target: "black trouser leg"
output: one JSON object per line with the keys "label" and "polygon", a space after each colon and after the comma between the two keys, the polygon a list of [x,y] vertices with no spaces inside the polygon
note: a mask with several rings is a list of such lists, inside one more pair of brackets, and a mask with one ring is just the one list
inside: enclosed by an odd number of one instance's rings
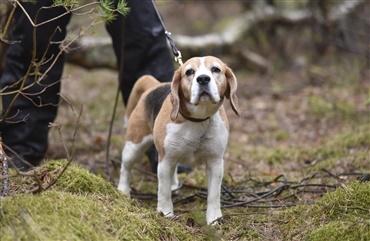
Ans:
{"label": "black trouser leg", "polygon": [[[121,82],[121,90],[125,104],[126,103],[133,86],[137,79],[144,75],[149,74],[153,76],[162,82],[170,82],[173,76],[174,70],[173,64],[167,44],[163,26],[160,21],[150,0],[145,0],[141,1],[135,0],[127,0],[128,7],[130,8],[130,12],[126,17],[119,15],[116,20],[106,26],[108,33],[112,36],[114,50],[117,58],[118,68],[120,70],[122,47],[124,47],[123,56],[123,70]],[[122,18],[124,18],[124,31],[122,36],[123,23]]]}
{"label": "black trouser leg", "polygon": [[[113,46],[116,54],[119,71],[121,68],[121,61],[122,47],[124,47],[123,54],[123,71],[120,85],[124,101],[126,103],[136,80],[142,76],[148,74],[153,76],[162,82],[171,82],[174,71],[173,62],[171,58],[163,28],[154,8],[151,1],[147,0],[143,1],[131,0],[127,0],[128,5],[130,12],[126,17],[120,16],[111,24],[107,25],[107,29],[113,40]],[[158,157],[158,153],[153,145],[148,151],[147,155],[150,161],[153,172],[157,173]],[[122,37],[123,19],[124,17],[124,31]]]}
{"label": "black trouser leg", "polygon": [[[59,100],[60,80],[62,74],[64,61],[63,54],[58,57],[59,49],[59,42],[65,38],[66,32],[66,27],[70,19],[70,14],[36,28],[36,42],[33,41],[34,33],[34,28],[30,23],[23,11],[18,7],[14,15],[15,23],[10,39],[17,42],[9,46],[6,55],[6,61],[4,71],[0,81],[1,89],[4,89],[2,100],[2,115],[9,109],[16,94],[5,94],[8,92],[19,90],[23,81],[22,79],[26,74],[30,66],[31,62],[35,61],[37,66],[32,67],[30,74],[25,80],[25,86],[33,86],[23,90],[14,103],[6,120],[2,124],[0,130],[4,144],[33,165],[37,165],[44,155],[47,149],[48,143],[48,127],[49,123],[54,121],[57,113],[57,108]],[[58,8],[40,9],[45,6],[49,6],[54,2],[51,0],[42,0],[35,3],[21,3],[35,23],[40,23],[60,15],[66,11],[62,8]],[[12,155],[10,151],[6,149],[7,155]],[[21,167],[23,163],[18,163]],[[46,70],[53,66],[49,71]]]}

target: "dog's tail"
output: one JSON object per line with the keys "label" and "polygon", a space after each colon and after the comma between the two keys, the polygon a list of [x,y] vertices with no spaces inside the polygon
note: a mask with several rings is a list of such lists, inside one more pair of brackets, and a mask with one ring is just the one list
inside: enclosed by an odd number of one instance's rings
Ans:
{"label": "dog's tail", "polygon": [[128,120],[131,114],[135,108],[140,99],[144,92],[145,92],[150,89],[157,88],[160,84],[160,83],[157,79],[150,75],[145,75],[143,76],[137,80],[132,90],[127,103],[126,108],[124,119],[124,123],[125,127],[126,127]]}

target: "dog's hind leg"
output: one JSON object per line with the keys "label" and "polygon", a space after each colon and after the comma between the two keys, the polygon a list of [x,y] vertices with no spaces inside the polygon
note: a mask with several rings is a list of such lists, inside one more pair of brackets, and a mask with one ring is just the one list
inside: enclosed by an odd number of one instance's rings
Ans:
{"label": "dog's hind leg", "polygon": [[130,196],[130,188],[131,170],[134,164],[142,159],[145,153],[153,143],[153,139],[152,135],[148,135],[143,138],[141,142],[137,143],[135,143],[131,141],[127,141],[122,151],[122,161],[121,166],[120,177],[118,187],[119,191],[120,190],[127,195]]}
{"label": "dog's hind leg", "polygon": [[131,170],[134,164],[142,159],[145,153],[153,143],[153,137],[150,124],[150,121],[149,121],[145,111],[145,102],[143,98],[137,104],[137,108],[134,109],[128,122],[127,130],[125,138],[126,142],[124,147],[122,151],[122,159],[120,177],[118,187],[118,189],[125,193],[126,195],[130,196],[130,188]]}

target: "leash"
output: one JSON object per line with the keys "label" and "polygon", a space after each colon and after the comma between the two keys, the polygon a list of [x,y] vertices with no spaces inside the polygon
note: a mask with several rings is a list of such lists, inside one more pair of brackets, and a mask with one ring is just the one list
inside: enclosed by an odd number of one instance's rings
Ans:
{"label": "leash", "polygon": [[175,41],[173,40],[171,32],[168,31],[165,25],[157,7],[154,1],[155,0],[152,0],[152,3],[155,10],[163,28],[164,28],[165,32],[165,34],[171,46],[172,52],[174,56],[175,61],[181,66],[182,65],[183,65],[181,52],[178,50],[175,44]]}

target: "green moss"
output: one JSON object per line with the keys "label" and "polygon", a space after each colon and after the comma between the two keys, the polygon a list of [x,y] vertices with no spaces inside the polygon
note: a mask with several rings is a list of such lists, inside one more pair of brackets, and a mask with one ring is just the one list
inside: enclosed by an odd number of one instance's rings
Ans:
{"label": "green moss", "polygon": [[370,224],[357,224],[352,222],[340,221],[334,221],[322,226],[310,233],[308,237],[304,240],[319,241],[323,240],[328,241],[337,241],[341,240],[352,241],[363,241],[368,240],[368,237],[370,237]]}
{"label": "green moss", "polygon": [[255,230],[253,230],[249,229],[249,231],[248,229],[244,235],[244,238],[247,240],[259,240],[260,236]]}
{"label": "green moss", "polygon": [[368,91],[368,96],[366,102],[365,100],[365,105],[369,106],[370,104],[370,88]]}
{"label": "green moss", "polygon": [[346,132],[337,135],[331,138],[326,140],[324,144],[317,147],[307,152],[306,151],[306,156],[310,159],[318,161],[314,166],[309,167],[305,169],[305,172],[309,172],[316,171],[323,168],[333,167],[334,165],[344,161],[349,162],[355,167],[362,170],[369,170],[367,166],[363,163],[369,162],[369,158],[370,134],[370,125],[368,124],[366,125],[360,126]]}
{"label": "green moss", "polygon": [[309,97],[309,101],[308,101],[312,114],[313,114],[317,117],[321,117],[332,111],[334,107],[332,103],[325,99],[320,96],[313,95]]}
{"label": "green moss", "polygon": [[328,144],[334,147],[348,148],[359,147],[359,146],[368,147],[370,146],[370,123],[365,124],[367,125],[358,126],[352,130],[338,135],[334,138]]}
{"label": "green moss", "polygon": [[344,215],[355,215],[352,217],[358,216],[359,219],[361,215],[370,215],[370,210],[367,208],[370,207],[370,182],[361,183],[357,181],[355,181],[350,184],[337,189],[336,191],[327,193],[326,195],[317,202],[316,206],[321,207],[323,211],[327,211],[328,218],[333,219],[344,217]]}
{"label": "green moss", "polygon": [[[249,157],[254,160],[262,160],[266,161],[272,166],[277,163],[283,163],[295,161],[301,161],[305,159],[315,160],[317,164],[306,169],[305,171],[316,171],[323,168],[330,167],[336,163],[346,159],[352,162],[353,165],[357,165],[364,167],[363,163],[369,161],[370,131],[370,124],[359,126],[337,135],[321,140],[316,147],[311,147],[307,150],[300,146],[292,147],[255,147],[248,152]],[[233,151],[237,152],[239,151],[244,153],[245,150],[233,148]]]}
{"label": "green moss", "polygon": [[[281,235],[286,239],[293,239],[300,240],[304,238],[306,240],[363,240],[370,235],[370,211],[368,207],[370,206],[370,182],[362,183],[355,181],[346,186],[344,186],[326,194],[313,205],[299,206],[284,212],[280,216],[286,223],[281,226]],[[340,234],[340,236],[333,236],[332,233]],[[331,239],[337,237],[339,239]],[[322,237],[329,237],[327,239]]]}
{"label": "green moss", "polygon": [[272,165],[274,165],[274,163],[284,163],[288,161],[292,161],[295,160],[300,150],[297,148],[291,148],[281,147],[273,148],[257,147],[252,150],[249,153],[252,158],[258,160],[264,160],[271,164]]}
{"label": "green moss", "polygon": [[[322,236],[327,240],[363,240],[369,235],[370,203],[370,184],[355,182],[326,194],[313,205],[304,205],[289,209],[263,213],[259,210],[240,208],[223,210],[225,225],[210,227],[205,224],[206,199],[199,199],[187,204],[175,205],[176,212],[182,215],[174,221],[170,221],[156,214],[154,204],[145,203],[143,208],[116,190],[116,187],[75,164],[71,164],[50,191],[43,192],[37,195],[25,194],[21,195],[14,191],[11,196],[1,200],[0,213],[0,228],[2,240],[49,240],[53,239],[80,240],[216,240],[222,238],[226,240],[234,239],[251,240],[295,239],[300,240],[321,240]],[[324,168],[331,168],[350,162],[352,168],[358,166],[357,172],[369,167],[363,163],[370,161],[368,154],[370,143],[370,125],[356,127],[345,132],[319,141],[316,147],[307,150],[302,147],[252,148],[248,151],[250,159],[267,161],[271,164],[301,161],[307,158],[318,161],[314,165],[304,170],[309,172]],[[48,162],[37,171],[45,186],[54,179],[66,164],[65,160]],[[198,186],[206,187],[204,165],[187,175],[181,175],[182,180]],[[28,190],[35,185],[31,178],[14,178],[11,185],[18,190]],[[135,184],[140,190],[156,190],[156,183],[141,180]],[[189,219],[194,221],[194,226],[185,224]],[[240,148],[241,153],[246,148]]]}
{"label": "green moss", "polygon": [[2,235],[2,240],[14,240],[18,239],[33,240],[49,240],[53,239],[58,240],[155,240],[160,236],[169,238],[192,240],[191,236],[186,234],[185,231],[180,229],[178,224],[170,222],[154,213],[147,210],[132,206],[131,202],[119,201],[112,201],[109,197],[96,195],[92,196],[81,196],[69,193],[54,191],[44,192],[39,195],[22,195],[14,197],[5,198],[2,202],[2,211],[3,215],[1,223]]}
{"label": "green moss", "polygon": [[[317,202],[313,205],[303,205],[289,209],[266,212],[266,215],[260,215],[251,209],[232,211],[237,215],[226,218],[227,223],[223,228],[230,240],[237,236],[244,240],[366,240],[370,231],[370,209],[370,183],[360,183],[355,181],[348,185],[326,194],[319,200],[308,199],[303,201]],[[306,160],[310,160],[312,164],[302,169],[303,174],[310,176],[324,168],[334,173],[347,172],[369,172],[370,124],[348,127],[341,133],[318,140],[316,146],[274,147],[254,147],[248,149],[248,156],[251,160],[268,162],[271,166],[295,162],[302,163]],[[249,230],[254,230],[256,237],[248,236]],[[263,174],[258,173],[258,178],[263,178]],[[222,212],[227,216],[228,210]],[[248,216],[242,213],[249,213]],[[348,182],[343,179],[343,183]]]}
{"label": "green moss", "polygon": [[[130,240],[156,240],[160,239],[171,240],[191,240],[204,238],[201,233],[190,234],[185,226],[178,222],[172,222],[157,214],[154,209],[140,208],[118,191],[111,184],[81,168],[72,164],[53,187],[51,191],[44,191],[37,195],[25,194],[14,195],[1,199],[0,212],[0,220],[1,240]],[[54,161],[46,164],[41,171],[45,174],[50,173],[53,178],[67,162],[64,161]]]}
{"label": "green moss", "polygon": [[[99,176],[91,174],[88,170],[83,168],[73,163],[71,168],[68,167],[56,184],[53,188],[56,190],[61,191],[72,193],[87,195],[89,194],[100,195],[118,195],[117,193],[116,187]],[[43,167],[48,171],[52,172],[56,170],[60,170],[68,163],[64,160],[58,160],[47,162]],[[56,172],[51,178],[56,178],[58,172]]]}
{"label": "green moss", "polygon": [[308,102],[310,110],[313,115],[318,118],[339,118],[347,120],[355,120],[359,119],[363,117],[357,110],[355,105],[349,104],[347,100],[343,99],[331,99],[316,95],[310,95]]}
{"label": "green moss", "polygon": [[276,140],[279,141],[284,141],[289,139],[290,137],[290,136],[289,132],[279,129],[275,131],[274,134]]}
{"label": "green moss", "polygon": [[255,210],[248,208],[237,207],[239,208],[227,209],[223,210],[224,219],[224,223],[222,226],[216,227],[219,231],[224,233],[224,240],[249,240],[253,241],[260,240],[274,240],[271,238],[267,238],[263,232],[259,234],[260,229],[255,227],[261,222],[262,224],[266,218],[264,215],[261,215],[260,210]]}

